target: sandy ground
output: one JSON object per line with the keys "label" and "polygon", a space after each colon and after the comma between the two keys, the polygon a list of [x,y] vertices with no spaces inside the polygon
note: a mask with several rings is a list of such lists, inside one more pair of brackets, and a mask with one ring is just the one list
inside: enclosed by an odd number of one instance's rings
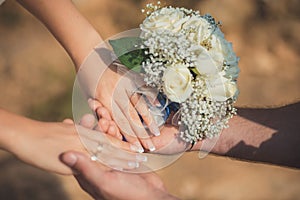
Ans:
{"label": "sandy ground", "polygon": [[[300,99],[300,4],[299,0],[283,0],[279,1],[265,0],[229,0],[225,1],[211,0],[184,0],[167,1],[167,4],[184,6],[200,10],[203,13],[210,13],[223,23],[223,30],[228,40],[233,42],[235,51],[241,58],[240,64],[241,72],[239,80],[239,87],[241,92],[237,105],[257,107],[274,106],[294,102]],[[74,70],[71,62],[64,51],[43,26],[13,1],[8,0],[0,9],[0,86],[1,94],[0,103],[1,107],[17,113],[37,119],[49,121],[71,117],[71,91],[74,78]],[[158,172],[165,182],[170,192],[184,199],[300,199],[300,171],[275,166],[237,161],[223,157],[209,156],[203,159],[198,159],[197,153],[188,153],[170,166]],[[4,152],[0,152],[0,200],[45,200],[49,199],[74,200],[90,199],[79,187],[73,178],[53,175],[38,170],[19,162]],[[139,11],[147,1],[131,0],[92,0],[88,1],[76,0],[76,4],[80,10],[99,31],[104,39],[122,31],[137,27],[143,18]]]}

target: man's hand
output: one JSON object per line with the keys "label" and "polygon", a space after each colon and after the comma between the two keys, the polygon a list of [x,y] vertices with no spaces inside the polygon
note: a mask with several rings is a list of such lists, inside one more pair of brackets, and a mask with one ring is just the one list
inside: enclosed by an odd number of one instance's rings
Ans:
{"label": "man's hand", "polygon": [[92,161],[89,157],[81,153],[72,151],[65,153],[61,156],[61,160],[74,171],[75,177],[82,188],[94,198],[96,199],[109,199],[126,200],[128,199],[135,200],[145,199],[143,200],[152,199],[162,199],[166,200],[171,199],[177,199],[168,193],[165,188],[161,179],[157,175],[153,173],[141,174],[134,174],[126,173],[114,170],[106,167],[97,162]]}

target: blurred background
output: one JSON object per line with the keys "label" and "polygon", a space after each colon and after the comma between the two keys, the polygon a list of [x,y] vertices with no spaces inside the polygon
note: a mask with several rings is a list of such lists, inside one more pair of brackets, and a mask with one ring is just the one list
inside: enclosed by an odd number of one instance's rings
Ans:
{"label": "blurred background", "polygon": [[[241,59],[240,64],[241,72],[239,80],[240,96],[236,106],[251,107],[264,107],[277,106],[297,101],[300,96],[300,0],[228,0],[224,1],[214,0],[171,0],[173,1],[161,1],[167,5],[182,6],[199,10],[202,14],[209,13],[223,23],[222,29],[225,33],[226,39],[233,42],[234,50]],[[0,89],[1,93],[0,106],[10,111],[36,119],[46,121],[61,120],[67,117],[72,117],[71,102],[72,88],[75,74],[72,63],[65,52],[46,29],[33,17],[14,1],[8,0],[0,8]],[[200,160],[196,152],[186,154],[170,166],[158,172],[163,179],[171,193],[188,200],[202,199],[300,199],[300,171],[291,169],[257,163],[249,163],[211,155]],[[50,199],[67,200],[74,200],[91,199],[79,187],[72,177],[64,177],[46,173],[21,163],[6,153],[0,151],[0,200],[46,200]],[[119,32],[138,27],[144,16],[139,12],[149,1],[139,0],[76,0],[75,3],[84,16],[91,22],[105,39]]]}

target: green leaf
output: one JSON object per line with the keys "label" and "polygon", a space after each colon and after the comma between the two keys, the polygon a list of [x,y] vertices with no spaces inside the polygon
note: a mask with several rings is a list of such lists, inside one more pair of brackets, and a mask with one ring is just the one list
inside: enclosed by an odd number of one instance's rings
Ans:
{"label": "green leaf", "polygon": [[141,68],[141,65],[145,58],[144,50],[142,49],[137,49],[142,43],[142,39],[138,37],[126,37],[114,40],[109,40],[109,42],[113,49],[120,62],[131,70],[138,72],[140,72]]}
{"label": "green leaf", "polygon": [[190,67],[189,69],[193,76],[194,77],[196,77],[198,74],[199,76],[199,74],[198,70],[194,67]]}

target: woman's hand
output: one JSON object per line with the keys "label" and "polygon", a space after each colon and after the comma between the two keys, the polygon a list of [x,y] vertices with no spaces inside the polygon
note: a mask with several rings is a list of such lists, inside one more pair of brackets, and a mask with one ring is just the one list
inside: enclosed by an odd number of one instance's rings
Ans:
{"label": "woman's hand", "polygon": [[129,143],[95,130],[95,124],[96,120],[94,116],[90,114],[85,114],[81,120],[80,126],[76,126],[78,132],[81,140],[88,150],[92,155],[92,160],[97,160],[115,169],[122,170],[129,170],[141,167],[140,166],[140,163],[147,162],[147,157],[143,154],[132,152],[133,148],[133,145]]}
{"label": "woman's hand", "polygon": [[[81,125],[74,125],[72,120],[66,120],[62,123],[39,122],[4,111],[0,109],[0,148],[11,153],[26,163],[45,170],[61,174],[72,174],[72,170],[59,161],[59,155],[65,151],[74,150],[81,152],[87,155],[89,155],[80,141],[84,139],[84,144],[93,144],[88,147],[95,148],[97,152],[90,151],[96,155],[98,159],[104,159],[107,165],[119,168],[132,169],[138,167],[138,163],[147,161],[147,159],[144,155],[128,152],[131,150],[130,143],[124,142],[109,135],[95,131],[90,129],[91,124],[95,122],[88,117],[88,115],[82,118]],[[99,151],[99,147],[102,147],[101,152]],[[79,139],[78,130],[81,135]]]}
{"label": "woman's hand", "polygon": [[[144,99],[138,94],[134,93],[139,85],[143,85],[143,81],[141,76],[133,72],[129,71],[123,66],[113,65],[107,68],[99,80],[95,94],[95,99],[103,105],[108,110],[110,117],[108,118],[113,120],[119,128],[120,132],[129,143],[134,144],[139,152],[143,152],[144,149],[152,151],[156,150],[150,136],[156,136],[160,135],[160,131],[151,114]],[[95,106],[92,101],[90,105],[95,112],[99,106]],[[149,130],[146,130],[141,120],[142,119],[145,124]]]}
{"label": "woman's hand", "polygon": [[[159,130],[153,121],[145,104],[140,103],[138,95],[130,97],[127,93],[132,85],[129,80],[117,86],[120,81],[122,76],[115,71],[114,67],[109,68],[105,65],[103,60],[96,60],[100,62],[92,63],[95,67],[91,70],[88,66],[87,76],[83,76],[81,83],[88,87],[83,87],[90,96],[94,97],[103,103],[104,106],[108,108],[113,118],[121,130],[122,135],[132,144],[135,144],[137,149],[142,152],[144,148],[152,151],[155,150],[154,146],[149,137],[147,132],[139,121],[138,113],[141,115],[145,123],[149,128],[151,133],[155,135],[159,135]],[[49,30],[60,43],[68,53],[74,63],[79,77],[82,69],[82,64],[87,55],[91,54],[97,45],[103,43],[103,40],[93,27],[78,11],[70,0],[39,0],[38,2],[29,0],[18,0],[25,8],[39,19]],[[94,69],[102,71],[98,74],[96,73],[97,77],[93,77]],[[103,74],[101,80],[97,83],[100,74]],[[97,86],[96,94],[93,93],[96,86]]]}

